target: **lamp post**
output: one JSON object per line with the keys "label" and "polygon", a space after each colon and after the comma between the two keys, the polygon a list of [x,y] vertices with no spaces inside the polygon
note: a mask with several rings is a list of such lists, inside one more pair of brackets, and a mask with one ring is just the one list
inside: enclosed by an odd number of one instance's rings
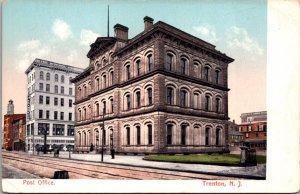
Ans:
{"label": "lamp post", "polygon": [[100,126],[101,129],[102,127],[102,141],[101,156],[101,162],[103,162],[104,148],[104,131],[105,127],[104,126],[104,122],[105,108],[103,108],[103,118],[102,116],[103,119],[102,124],[98,125]]}
{"label": "lamp post", "polygon": [[47,152],[47,146],[46,148],[47,142],[47,130],[45,126],[43,124],[43,127],[39,127],[39,131],[40,129],[44,137],[44,146],[43,153],[46,154]]}

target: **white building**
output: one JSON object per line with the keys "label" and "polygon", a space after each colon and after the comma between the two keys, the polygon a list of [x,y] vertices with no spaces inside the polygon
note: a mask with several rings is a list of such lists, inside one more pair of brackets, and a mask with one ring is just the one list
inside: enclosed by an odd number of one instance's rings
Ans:
{"label": "white building", "polygon": [[27,107],[26,130],[26,147],[27,151],[32,151],[34,146],[35,150],[44,145],[43,129],[47,129],[47,148],[59,148],[64,150],[68,147],[74,147],[74,100],[75,92],[74,85],[69,81],[83,71],[83,69],[39,59],[35,59],[25,72],[27,76]]}

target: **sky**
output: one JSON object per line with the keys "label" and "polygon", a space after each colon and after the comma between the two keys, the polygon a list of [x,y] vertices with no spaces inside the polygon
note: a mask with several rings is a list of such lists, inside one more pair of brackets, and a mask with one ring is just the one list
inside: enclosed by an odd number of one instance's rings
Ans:
{"label": "sky", "polygon": [[152,17],[155,22],[162,21],[215,45],[216,49],[236,60],[229,64],[228,72],[229,102],[229,118],[239,123],[241,113],[266,110],[266,75],[267,31],[267,2],[262,0],[224,0],[187,0],[183,1],[175,0],[171,1],[153,0],[41,0],[7,0],[3,2],[2,21],[2,111],[2,115],[6,115],[8,100],[13,99],[15,106],[15,113],[26,113],[26,78],[25,71],[35,58],[39,58],[51,61],[83,68],[88,66],[89,62],[86,56],[91,44],[100,36],[107,36],[107,5],[110,5],[110,36],[113,36],[113,26],[118,23],[127,26],[129,30],[129,39],[142,32],[144,27],[143,20],[144,16]]}

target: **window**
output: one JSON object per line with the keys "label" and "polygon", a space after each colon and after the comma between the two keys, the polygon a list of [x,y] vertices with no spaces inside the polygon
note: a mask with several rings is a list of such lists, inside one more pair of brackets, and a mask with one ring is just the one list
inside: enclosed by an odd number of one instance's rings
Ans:
{"label": "window", "polygon": [[40,71],[40,80],[44,80],[44,72],[42,71]]}
{"label": "window", "polygon": [[64,120],[64,112],[60,112],[60,120]]}
{"label": "window", "polygon": [[136,126],[136,130],[137,136],[136,135],[137,139],[137,145],[140,145],[141,143],[141,133],[140,126]]}
{"label": "window", "polygon": [[106,131],[107,130],[103,129],[103,135],[102,133],[103,137],[103,144],[106,145]]}
{"label": "window", "polygon": [[260,135],[257,133],[255,133],[256,137],[258,137]]}
{"label": "window", "polygon": [[140,60],[138,60],[134,63],[136,63],[137,75],[138,77],[141,73],[141,65]]}
{"label": "window", "polygon": [[54,111],[54,120],[57,120],[58,118],[58,112],[56,111]]}
{"label": "window", "polygon": [[106,75],[103,75],[102,77],[102,81],[103,87],[101,88],[106,88],[107,84],[106,83]]}
{"label": "window", "polygon": [[50,73],[48,73],[50,72],[46,73],[46,80],[49,81],[50,79]]}
{"label": "window", "polygon": [[100,90],[100,83],[99,78],[98,76],[95,80],[96,84],[96,89],[97,91]]}
{"label": "window", "polygon": [[217,128],[216,131],[216,145],[220,145],[220,130],[221,132],[220,128]]}
{"label": "window", "polygon": [[43,104],[43,96],[41,95],[39,95],[39,104]]}
{"label": "window", "polygon": [[186,125],[182,125],[181,128],[181,143],[182,145],[186,145],[186,130],[187,126]]}
{"label": "window", "polygon": [[99,103],[96,103],[96,116],[99,116],[99,110],[100,112],[99,107]]}
{"label": "window", "polygon": [[50,97],[48,96],[46,96],[46,104],[49,105],[50,103]]}
{"label": "window", "polygon": [[167,54],[167,61],[166,59],[167,70],[168,70],[172,71],[173,69],[173,55],[171,54]]}
{"label": "window", "polygon": [[58,82],[58,74],[55,74],[55,82]]}
{"label": "window", "polygon": [[54,87],[54,92],[57,93],[58,93],[58,86],[56,84]]}
{"label": "window", "polygon": [[131,101],[129,93],[128,95],[126,95],[127,109],[128,110],[129,110],[131,106]]}
{"label": "window", "polygon": [[58,98],[56,96],[54,99],[54,105],[57,106],[58,104]]}
{"label": "window", "polygon": [[187,96],[187,92],[185,90],[181,90],[180,93],[181,106],[186,107],[187,107],[188,103],[187,101],[188,97]]}
{"label": "window", "polygon": [[64,75],[61,75],[61,83],[64,83],[65,79]]}
{"label": "window", "polygon": [[39,110],[39,118],[43,118],[43,110]]}
{"label": "window", "polygon": [[49,123],[38,123],[38,135],[44,135],[45,130],[46,132],[46,134],[49,135],[49,125],[50,127]]}
{"label": "window", "polygon": [[180,73],[183,75],[187,75],[187,69],[186,71],[187,67],[187,60],[185,58],[181,58],[180,63]]}
{"label": "window", "polygon": [[114,111],[113,103],[113,99],[110,99],[111,111],[112,114]]}
{"label": "window", "polygon": [[69,99],[69,107],[72,107],[72,99]]}
{"label": "window", "polygon": [[127,145],[130,145],[130,128],[128,127],[126,127],[126,133]]}
{"label": "window", "polygon": [[114,72],[112,70],[110,73],[110,80],[112,86],[114,83]]}
{"label": "window", "polygon": [[69,95],[72,95],[73,94],[72,89],[73,88],[69,88]]}
{"label": "window", "polygon": [[172,124],[168,124],[167,127],[167,144],[172,144],[172,135],[173,125]]}
{"label": "window", "polygon": [[131,79],[130,78],[130,65],[128,65],[126,66],[126,70],[127,80]]}
{"label": "window", "polygon": [[209,67],[206,66],[204,69],[204,77],[205,81],[209,81]]}
{"label": "window", "polygon": [[173,104],[173,100],[174,92],[173,88],[169,87],[167,87],[167,104],[172,105]]}
{"label": "window", "polygon": [[209,106],[210,102],[210,97],[211,96],[207,95],[205,97],[205,111],[209,111],[210,109],[210,104]]}
{"label": "window", "polygon": [[198,63],[194,63],[194,77],[199,78],[199,64]]}
{"label": "window", "polygon": [[53,128],[52,133],[53,136],[64,135],[64,125],[62,124],[53,124]]}
{"label": "window", "polygon": [[152,71],[153,67],[153,56],[154,55],[151,54],[147,55],[147,66],[149,67],[147,67],[149,72]]}
{"label": "window", "polygon": [[249,134],[247,133],[245,135],[247,139],[249,136]]}
{"label": "window", "polygon": [[64,94],[64,88],[65,87],[61,86],[61,94]]}
{"label": "window", "polygon": [[64,106],[64,98],[61,98],[61,106]]}
{"label": "window", "polygon": [[103,101],[103,114],[106,114],[106,101]]}
{"label": "window", "polygon": [[209,145],[209,143],[210,133],[209,135],[210,128],[207,127],[205,130],[205,145]]}
{"label": "window", "polygon": [[216,77],[215,76],[216,81],[215,79],[216,84],[219,84],[219,81],[220,71],[218,70],[215,71],[216,75],[215,73]]}
{"label": "window", "polygon": [[46,84],[46,92],[50,92],[50,84]]}
{"label": "window", "polygon": [[43,83],[39,83],[39,90],[42,91],[43,91]]}
{"label": "window", "polygon": [[50,115],[50,114],[49,110],[46,110],[46,119],[49,119]]}
{"label": "window", "polygon": [[139,108],[141,107],[141,96],[140,91],[137,91],[136,94],[136,107]]}
{"label": "window", "polygon": [[148,105],[152,105],[153,104],[152,99],[152,88],[148,88],[147,90],[148,98]]}
{"label": "window", "polygon": [[148,131],[148,144],[152,144],[152,125],[148,124],[150,125],[147,125]]}
{"label": "window", "polygon": [[220,101],[221,103],[220,98],[216,98],[216,112],[218,112],[219,114],[220,110]]}
{"label": "window", "polygon": [[248,131],[251,132],[252,130],[252,126],[248,126]]}
{"label": "window", "polygon": [[69,77],[69,84],[72,84],[72,80],[71,82],[72,78],[73,77]]}
{"label": "window", "polygon": [[194,104],[194,108],[197,109],[201,108],[200,107],[200,99],[199,101],[200,97],[198,96],[201,96],[197,93],[194,93],[194,102],[193,100]]}
{"label": "window", "polygon": [[69,121],[72,121],[72,113],[69,113]]}
{"label": "window", "polygon": [[72,125],[68,125],[67,128],[67,135],[69,136],[73,136],[74,134],[74,126]]}

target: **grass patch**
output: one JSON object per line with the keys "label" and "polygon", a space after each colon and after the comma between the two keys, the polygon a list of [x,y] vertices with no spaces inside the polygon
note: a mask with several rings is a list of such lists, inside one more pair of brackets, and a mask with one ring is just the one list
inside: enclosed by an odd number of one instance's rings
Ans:
{"label": "grass patch", "polygon": [[[205,154],[201,154],[202,155],[157,155],[145,156],[144,158],[146,159],[158,161],[174,162],[191,163],[207,163],[207,164],[212,163],[219,164],[217,163],[223,164],[221,163],[234,164],[238,164],[240,161],[240,155],[232,154],[228,154],[218,155],[220,154],[214,155],[215,154],[209,155]],[[257,163],[266,163],[266,157],[264,156],[256,156],[257,160]]]}

